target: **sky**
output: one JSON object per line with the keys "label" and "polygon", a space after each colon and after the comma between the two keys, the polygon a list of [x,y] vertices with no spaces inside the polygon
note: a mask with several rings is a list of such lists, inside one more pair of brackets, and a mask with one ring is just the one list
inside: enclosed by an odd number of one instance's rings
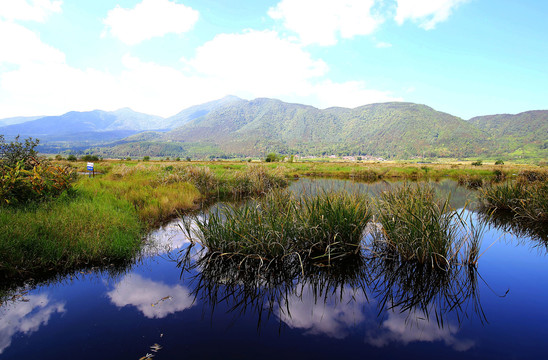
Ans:
{"label": "sky", "polygon": [[136,111],[168,117],[190,106],[217,99],[229,94],[248,99],[267,97],[325,108],[333,106],[354,107],[377,102],[406,101],[424,104],[466,119],[480,115],[521,112],[548,108],[548,1],[532,0],[217,0],[0,0],[0,118],[19,116],[59,115],[69,111],[110,110],[129,107]]}

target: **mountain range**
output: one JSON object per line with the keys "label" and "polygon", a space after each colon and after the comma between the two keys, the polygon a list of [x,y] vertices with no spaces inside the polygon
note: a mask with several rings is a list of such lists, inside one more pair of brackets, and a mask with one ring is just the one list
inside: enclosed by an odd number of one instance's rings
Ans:
{"label": "mountain range", "polygon": [[368,155],[387,158],[440,157],[469,158],[473,157],[524,158],[544,159],[548,157],[548,110],[530,111],[514,115],[508,114],[481,116],[466,120],[433,109],[425,105],[405,102],[392,102],[366,105],[350,109],[338,107],[320,109],[307,105],[287,103],[275,99],[261,98],[248,101],[232,95],[221,99],[188,108],[168,118],[139,113],[127,108],[109,112],[98,110],[87,112],[70,112],[63,115],[34,118],[13,118],[0,120],[0,133],[9,138],[19,134],[23,137],[32,136],[41,140],[40,151],[54,153],[62,151],[92,153],[108,157],[175,156],[207,157],[262,156],[268,152],[307,155]]}

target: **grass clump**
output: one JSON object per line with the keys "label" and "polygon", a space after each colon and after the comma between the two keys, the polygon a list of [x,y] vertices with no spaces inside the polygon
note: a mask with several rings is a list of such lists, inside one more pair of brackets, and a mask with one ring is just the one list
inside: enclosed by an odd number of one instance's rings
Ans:
{"label": "grass clump", "polygon": [[462,212],[458,212],[449,205],[449,197],[442,199],[438,199],[432,186],[420,184],[413,185],[406,184],[393,190],[382,193],[377,202],[380,229],[374,230],[372,248],[375,253],[405,261],[415,262],[439,268],[446,268],[452,263],[466,263],[472,265],[477,262],[481,232],[478,228],[465,233]]}
{"label": "grass clump", "polygon": [[518,220],[533,222],[548,222],[548,181],[538,181],[528,182],[522,178],[515,181],[489,187],[482,190],[479,196],[483,209],[492,212],[496,212],[505,211],[511,213]]}
{"label": "grass clump", "polygon": [[247,202],[240,206],[228,205],[202,219],[196,218],[199,231],[197,233],[199,242],[211,252],[225,254],[239,255],[258,258],[269,261],[283,258],[295,254],[302,260],[325,261],[329,263],[333,260],[355,253],[359,250],[363,232],[371,216],[368,200],[362,196],[353,196],[344,192],[324,192],[314,196],[294,195],[288,192],[276,192],[256,201]]}

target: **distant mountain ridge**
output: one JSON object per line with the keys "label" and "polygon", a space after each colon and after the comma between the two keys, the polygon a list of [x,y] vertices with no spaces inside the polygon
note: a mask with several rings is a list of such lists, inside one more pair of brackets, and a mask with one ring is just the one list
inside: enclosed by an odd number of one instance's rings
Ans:
{"label": "distant mountain ridge", "polygon": [[318,155],[369,155],[387,158],[509,156],[543,158],[548,157],[548,110],[536,110],[513,115],[493,115],[476,117],[467,121],[424,105],[406,102],[392,102],[366,105],[350,109],[338,107],[319,109],[308,105],[287,103],[276,99],[262,98],[247,101],[231,95],[221,99],[190,107],[168,118],[138,113],[126,108],[111,112],[97,110],[90,112],[72,112],[56,117],[44,117],[23,123],[0,127],[0,134],[30,136],[42,138],[49,144],[48,151],[56,148],[69,151],[73,142],[73,148],[90,152],[112,157],[127,156],[261,156],[272,151],[287,154]]}

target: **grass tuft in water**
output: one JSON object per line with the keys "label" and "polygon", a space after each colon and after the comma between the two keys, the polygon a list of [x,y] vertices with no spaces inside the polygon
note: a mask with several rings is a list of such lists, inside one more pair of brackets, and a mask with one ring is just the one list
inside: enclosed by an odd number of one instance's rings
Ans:
{"label": "grass tuft in water", "polygon": [[372,251],[385,257],[424,264],[439,268],[446,268],[453,263],[462,263],[472,265],[477,263],[480,241],[482,232],[481,227],[466,229],[463,217],[464,210],[458,212],[449,205],[450,198],[441,199],[437,198],[433,187],[427,184],[404,185],[383,193],[377,201],[379,226],[372,233]]}
{"label": "grass tuft in water", "polygon": [[202,219],[196,218],[199,230],[197,236],[202,245],[212,253],[234,254],[267,260],[280,259],[289,255],[296,254],[303,260],[324,261],[328,263],[359,251],[363,232],[371,216],[368,200],[362,196],[349,194],[345,192],[322,192],[313,196],[295,195],[285,191],[277,191],[255,201],[247,202],[240,206],[228,205]]}

